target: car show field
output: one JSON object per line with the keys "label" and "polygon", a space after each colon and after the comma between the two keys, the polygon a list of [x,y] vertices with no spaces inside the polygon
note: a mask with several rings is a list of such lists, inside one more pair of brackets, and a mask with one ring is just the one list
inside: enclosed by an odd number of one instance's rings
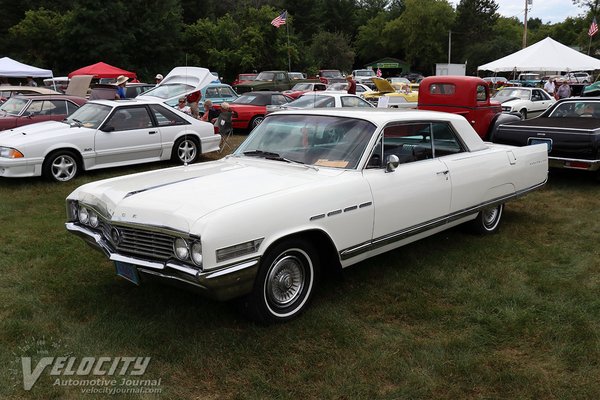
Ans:
{"label": "car show field", "polygon": [[[499,234],[479,237],[455,228],[363,262],[340,273],[326,276],[310,308],[301,318],[286,324],[265,327],[253,324],[239,314],[235,303],[212,301],[173,287],[155,284],[135,288],[116,276],[110,262],[64,231],[65,214],[64,199],[75,188],[87,182],[176,165],[166,162],[93,171],[58,186],[38,178],[23,180],[0,180],[0,207],[3,279],[0,359],[6,366],[0,373],[6,384],[0,390],[1,398],[81,398],[81,388],[55,386],[47,373],[29,393],[23,391],[19,355],[51,350],[80,357],[101,354],[152,357],[145,379],[162,379],[162,398],[185,398],[261,398],[266,392],[277,398],[433,398],[450,399],[482,396],[500,398],[592,398],[600,396],[597,337],[599,320],[598,283],[597,211],[600,206],[596,183],[591,177],[566,170],[552,170],[545,188],[509,204],[504,211],[504,221]],[[225,154],[202,154],[200,162],[217,159]],[[232,139],[237,146],[246,136],[237,135]]]}

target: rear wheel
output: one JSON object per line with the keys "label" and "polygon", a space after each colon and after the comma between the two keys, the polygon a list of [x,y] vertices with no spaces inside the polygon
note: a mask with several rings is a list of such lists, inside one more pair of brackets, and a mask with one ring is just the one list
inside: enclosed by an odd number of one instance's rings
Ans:
{"label": "rear wheel", "polygon": [[59,182],[66,182],[71,180],[77,175],[79,168],[78,158],[74,152],[69,150],[60,150],[50,154],[44,161],[42,168],[43,176],[51,180]]}
{"label": "rear wheel", "polygon": [[481,210],[478,214],[477,217],[472,221],[470,226],[472,230],[476,233],[483,234],[488,234],[497,232],[498,230],[502,215],[504,206],[504,203]]}
{"label": "rear wheel", "polygon": [[249,129],[251,130],[255,128],[257,126],[261,124],[264,119],[264,116],[260,115],[253,117],[249,124]]}
{"label": "rear wheel", "polygon": [[312,244],[304,240],[298,239],[290,239],[280,243],[267,252],[261,263],[252,293],[243,299],[243,305],[249,317],[259,322],[267,323],[282,322],[295,318],[304,311],[311,298],[315,288],[319,269],[318,253]]}
{"label": "rear wheel", "polygon": [[199,153],[199,147],[197,139],[194,137],[188,137],[184,136],[176,141],[172,153],[172,160],[181,163],[181,164],[192,163],[196,161],[198,157]]}

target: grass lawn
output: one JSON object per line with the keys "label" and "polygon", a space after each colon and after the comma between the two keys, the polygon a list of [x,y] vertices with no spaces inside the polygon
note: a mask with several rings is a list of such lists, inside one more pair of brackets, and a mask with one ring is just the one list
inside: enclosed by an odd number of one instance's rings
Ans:
{"label": "grass lawn", "polygon": [[[154,284],[135,287],[115,275],[111,262],[65,230],[65,198],[76,186],[99,179],[171,165],[161,163],[86,173],[68,184],[53,184],[40,179],[0,180],[0,376],[1,399],[80,399],[107,398],[106,394],[82,394],[82,387],[57,385],[56,380],[70,377],[51,374],[49,366],[29,392],[23,389],[21,357],[31,357],[34,368],[40,357],[152,357],[145,374],[135,379],[160,380],[160,393],[115,394],[115,398],[233,399],[599,399],[600,391],[600,185],[589,176],[568,171],[552,171],[549,183],[541,190],[507,204],[500,234],[476,237],[456,228],[354,266],[323,282],[306,314],[289,323],[266,327],[248,322],[231,304],[215,302],[172,287]],[[221,157],[214,153],[203,160]]]}

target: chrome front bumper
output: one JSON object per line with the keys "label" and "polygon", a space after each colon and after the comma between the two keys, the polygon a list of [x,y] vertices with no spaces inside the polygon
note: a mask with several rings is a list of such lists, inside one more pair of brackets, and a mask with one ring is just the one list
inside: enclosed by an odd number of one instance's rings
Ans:
{"label": "chrome front bumper", "polygon": [[259,258],[257,257],[209,271],[203,271],[170,261],[161,262],[146,260],[117,253],[110,243],[101,235],[91,230],[68,221],[65,225],[68,231],[80,237],[91,247],[104,253],[111,261],[128,263],[135,266],[141,276],[149,278],[157,278],[171,284],[181,285],[199,292],[208,297],[218,300],[229,300],[250,293],[253,287],[259,264]]}

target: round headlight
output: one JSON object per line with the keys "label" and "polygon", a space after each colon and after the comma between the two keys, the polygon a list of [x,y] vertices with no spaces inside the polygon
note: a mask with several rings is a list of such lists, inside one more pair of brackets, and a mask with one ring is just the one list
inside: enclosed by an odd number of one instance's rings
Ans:
{"label": "round headlight", "polygon": [[85,207],[80,207],[79,212],[78,219],[79,217],[79,222],[83,224],[87,224],[89,220],[89,213],[87,208]]}
{"label": "round headlight", "polygon": [[94,228],[98,227],[99,223],[99,221],[97,213],[92,210],[90,210],[89,213],[89,225]]}
{"label": "round headlight", "polygon": [[191,256],[192,260],[196,265],[201,266],[202,264],[202,249],[201,242],[197,241],[192,244],[191,251]]}
{"label": "round headlight", "polygon": [[189,255],[189,250],[187,242],[182,238],[177,238],[174,243],[174,251],[177,258],[181,260],[185,260],[188,259]]}

